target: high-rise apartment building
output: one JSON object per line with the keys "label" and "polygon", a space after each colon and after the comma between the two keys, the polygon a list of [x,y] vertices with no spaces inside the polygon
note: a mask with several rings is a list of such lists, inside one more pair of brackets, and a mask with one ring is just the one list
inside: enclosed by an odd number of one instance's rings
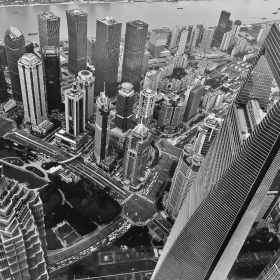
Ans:
{"label": "high-rise apartment building", "polygon": [[7,87],[5,79],[4,69],[3,66],[0,65],[0,107],[1,109],[3,105],[9,100],[9,96],[7,91]]}
{"label": "high-rise apartment building", "polygon": [[127,22],[126,26],[126,30],[123,61],[122,81],[132,83],[135,91],[139,91],[143,64],[143,59],[146,45],[148,28],[148,24],[142,21],[138,20]]}
{"label": "high-rise apartment building", "polygon": [[169,49],[171,50],[176,47],[179,35],[180,35],[180,27],[176,25],[175,25],[173,29],[172,28],[172,33]]}
{"label": "high-rise apartment building", "polygon": [[81,90],[78,85],[77,82],[73,82],[72,88],[65,90],[65,114],[66,132],[75,136],[76,137],[85,131],[85,120],[86,104],[85,91]]}
{"label": "high-rise apartment building", "polygon": [[228,32],[232,30],[234,26],[234,25],[232,20],[229,20],[227,26],[226,32]]}
{"label": "high-rise apartment building", "polygon": [[192,53],[196,45],[197,40],[200,32],[200,29],[198,28],[194,28],[192,29],[192,33],[191,35],[189,44],[188,48],[188,52],[191,53]]}
{"label": "high-rise apartment building", "polygon": [[233,28],[234,33],[235,31],[235,36],[238,36],[239,34],[239,33],[242,23],[240,20],[236,20],[234,23]]}
{"label": "high-rise apartment building", "polygon": [[142,70],[142,74],[143,74],[145,75],[148,69],[148,65],[150,56],[150,51],[149,53],[146,49],[144,53],[143,63]]}
{"label": "high-rise apartment building", "polygon": [[20,80],[19,76],[18,63],[19,59],[26,53],[25,42],[24,36],[23,35],[21,31],[14,27],[10,26],[6,31],[4,37],[5,47],[9,71],[13,96],[17,101],[22,101],[22,97]]}
{"label": "high-rise apartment building", "polygon": [[104,92],[101,92],[96,101],[96,111],[95,134],[95,140],[94,155],[97,162],[99,164],[104,160],[107,158],[108,154],[109,138],[110,124],[111,119],[110,112],[110,98],[105,95],[105,90],[104,88]]}
{"label": "high-rise apartment building", "polygon": [[145,90],[149,88],[150,89],[154,91],[157,91],[158,87],[159,80],[161,76],[161,71],[157,70],[151,70],[146,73],[143,84],[143,89]]}
{"label": "high-rise apartment building", "polygon": [[162,103],[161,110],[160,108],[158,119],[158,125],[161,130],[165,133],[174,133],[178,128],[181,125],[182,121],[185,111],[186,107],[186,103],[177,95],[166,97]]}
{"label": "high-rise apartment building", "polygon": [[214,29],[210,27],[209,28],[205,28],[204,31],[200,45],[200,50],[206,53],[207,52],[210,50],[211,45],[214,33]]}
{"label": "high-rise apartment building", "polygon": [[204,159],[202,155],[194,153],[194,148],[192,144],[186,144],[180,156],[179,161],[177,166],[173,177],[171,186],[166,203],[166,207],[165,212],[169,215],[175,220],[183,204],[185,198],[195,178],[203,160]]}
{"label": "high-rise apartment building", "polygon": [[45,93],[45,89],[43,76],[42,61],[33,54],[27,53],[20,58],[18,65],[20,80],[22,95],[24,111],[24,121],[29,122],[35,126],[47,119],[46,100]]}
{"label": "high-rise apartment building", "polygon": [[242,53],[244,52],[247,45],[247,40],[244,38],[238,37],[238,38],[237,42],[236,47],[239,47],[239,51]]}
{"label": "high-rise apartment building", "polygon": [[76,77],[79,71],[87,69],[87,18],[88,14],[80,9],[72,9],[70,10],[66,10],[66,14],[68,29],[69,50],[68,61],[68,68]]}
{"label": "high-rise apartment building", "polygon": [[97,20],[96,33],[96,53],[95,76],[95,96],[98,96],[103,91],[105,82],[106,95],[110,98],[116,97],[117,91],[117,81],[118,77],[119,57],[120,52],[121,32],[122,24],[118,21],[112,17],[108,16],[105,18]]}
{"label": "high-rise apartment building", "polygon": [[[255,67],[262,55],[266,57],[278,85],[280,84],[279,44],[274,41],[280,42],[280,31],[275,23],[271,29],[238,94],[228,113],[220,132],[216,137],[189,192],[177,218],[151,280],[180,279],[198,279],[221,280],[226,278],[255,220],[279,168],[280,160],[280,104],[278,101],[275,105],[253,131],[245,115],[247,110],[246,105],[250,97],[244,89],[249,81]],[[217,162],[213,161],[215,153]],[[208,185],[203,185],[203,179]]]}
{"label": "high-rise apartment building", "polygon": [[263,44],[264,41],[270,30],[270,26],[265,24],[263,26],[262,24],[261,30],[260,30],[258,35],[257,40],[256,40],[259,45]]}
{"label": "high-rise apartment building", "polygon": [[54,46],[45,46],[42,50],[42,56],[44,67],[46,92],[47,98],[48,113],[57,112],[61,110],[62,102],[61,98],[61,94],[60,79],[61,75],[60,56],[58,48]]}
{"label": "high-rise apartment building", "polygon": [[184,122],[188,121],[191,118],[196,114],[201,100],[201,98],[204,92],[204,88],[206,88],[202,85],[198,85],[190,91],[190,94],[189,94],[185,112],[183,119]]}
{"label": "high-rise apartment building", "polygon": [[179,55],[183,55],[185,51],[186,46],[188,37],[188,30],[184,30],[181,34],[178,46],[177,54]]}
{"label": "high-rise apartment building", "polygon": [[129,180],[131,185],[137,185],[140,178],[144,176],[145,171],[147,164],[149,154],[149,150],[151,138],[151,135],[148,129],[141,123],[133,129],[128,137],[128,141],[124,159],[123,164],[123,180]]}
{"label": "high-rise apartment building", "polygon": [[232,31],[228,31],[230,32],[226,32],[223,37],[222,41],[220,45],[220,50],[223,51],[227,51],[229,47],[230,47],[233,42],[234,36],[234,32]]}
{"label": "high-rise apartment building", "polygon": [[280,250],[278,250],[278,251],[270,261],[265,268],[261,273],[258,278],[255,279],[260,280],[275,280],[280,279]]}
{"label": "high-rise apartment building", "polygon": [[88,37],[87,40],[87,59],[90,64],[95,64],[96,56],[96,38],[92,37]]}
{"label": "high-rise apartment building", "polygon": [[85,92],[85,116],[87,122],[93,115],[94,113],[94,80],[93,76],[91,72],[87,70],[83,70],[78,73],[77,80],[78,87]]}
{"label": "high-rise apartment building", "polygon": [[16,279],[45,280],[49,279],[47,268],[47,250],[46,235],[45,231],[43,206],[39,194],[36,190],[31,190],[14,180],[6,178],[3,172],[3,167],[1,163],[0,167],[1,171],[0,176],[0,192],[2,201],[1,206],[1,219],[2,223],[0,243],[2,264],[0,275],[1,279]]}
{"label": "high-rise apartment building", "polygon": [[0,65],[4,66],[2,67],[6,67],[8,66],[6,52],[4,44],[1,41],[0,44]]}
{"label": "high-rise apartment building", "polygon": [[196,25],[196,27],[199,31],[196,43],[196,47],[197,46],[200,44],[203,34],[204,30],[203,25],[204,24],[200,23]]}
{"label": "high-rise apartment building", "polygon": [[156,98],[156,92],[148,88],[149,89],[143,90],[140,93],[138,111],[138,115],[139,121],[146,125],[150,124],[151,120],[152,120],[153,114]]}
{"label": "high-rise apartment building", "polygon": [[190,42],[190,40],[193,28],[193,25],[189,25],[187,29],[188,31],[188,37],[187,42]]}
{"label": "high-rise apartment building", "polygon": [[46,11],[48,12],[44,12],[37,14],[38,25],[39,37],[39,41],[41,53],[41,55],[45,46],[51,46],[55,47],[59,49],[60,28],[60,17],[56,15],[52,12],[50,11]]}
{"label": "high-rise apartment building", "polygon": [[229,19],[231,14],[227,11],[223,10],[221,13],[217,28],[216,29],[214,33],[212,44],[215,45],[220,45],[220,44],[222,41],[224,34],[228,31]]}
{"label": "high-rise apartment building", "polygon": [[188,64],[188,56],[187,54],[179,55],[178,52],[177,52],[174,57],[173,64],[174,62],[174,68],[186,68]]}
{"label": "high-rise apartment building", "polygon": [[135,94],[133,89],[133,85],[129,83],[122,83],[121,88],[119,91],[117,99],[116,111],[115,122],[115,126],[121,130],[123,132],[125,132],[131,129],[131,122],[133,113],[134,97]]}
{"label": "high-rise apartment building", "polygon": [[155,29],[150,31],[150,35],[149,50],[150,53],[153,57],[158,58],[161,52],[165,50],[167,41],[168,34],[167,33],[164,29]]}

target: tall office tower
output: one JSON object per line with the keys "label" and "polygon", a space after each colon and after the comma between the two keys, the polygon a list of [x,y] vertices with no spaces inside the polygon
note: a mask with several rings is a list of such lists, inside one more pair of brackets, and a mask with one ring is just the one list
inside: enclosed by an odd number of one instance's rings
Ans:
{"label": "tall office tower", "polygon": [[108,98],[105,94],[105,90],[104,88],[104,92],[101,92],[96,101],[96,111],[95,134],[95,140],[94,155],[97,162],[100,165],[101,161],[106,159],[108,154],[109,137],[110,125],[111,118],[110,115],[110,98]]}
{"label": "tall office tower", "polygon": [[5,103],[9,100],[9,96],[7,91],[7,87],[5,79],[4,69],[3,66],[0,65],[0,109],[2,109]]}
{"label": "tall office tower", "polygon": [[228,31],[230,32],[226,32],[223,37],[222,41],[220,45],[220,50],[223,51],[227,51],[228,49],[231,45],[233,41],[234,36],[234,32],[232,31]]}
{"label": "tall office tower", "polygon": [[234,23],[233,28],[234,33],[235,31],[235,36],[238,36],[239,34],[239,33],[242,23],[240,20],[236,20]]}
{"label": "tall office tower", "polygon": [[118,73],[119,59],[121,36],[121,32],[122,24],[113,18],[109,16],[105,18],[97,20],[96,35],[96,44],[95,85],[95,96],[97,96],[102,92],[104,87],[104,82],[106,89],[106,95],[110,98],[115,97],[117,93],[117,83]]}
{"label": "tall office tower", "polygon": [[179,55],[178,52],[177,52],[174,57],[173,64],[174,62],[174,68],[186,68],[188,64],[188,56],[187,54]]}
{"label": "tall office tower", "polygon": [[148,89],[140,91],[139,103],[138,110],[138,117],[141,122],[146,125],[149,125],[152,119],[153,115],[154,108],[156,99],[156,92],[148,88]]}
{"label": "tall office tower", "polygon": [[91,72],[87,70],[83,70],[78,73],[77,80],[78,87],[85,92],[85,117],[86,121],[88,120],[93,116],[94,112],[94,80],[93,76]]}
{"label": "tall office tower", "polygon": [[200,45],[200,50],[204,52],[208,52],[210,49],[214,33],[214,29],[210,27],[211,28],[205,28],[204,31]]}
{"label": "tall office tower", "polygon": [[73,9],[69,10],[66,10],[66,14],[68,29],[69,50],[68,61],[68,68],[71,72],[77,76],[79,71],[87,69],[87,18],[88,14],[80,9]]}
{"label": "tall office tower", "polygon": [[157,91],[161,72],[157,70],[152,70],[148,72],[147,72],[144,79],[143,88],[145,90],[149,88],[150,89],[154,91]]}
{"label": "tall office tower", "polygon": [[[280,159],[279,147],[280,143],[280,104],[278,101],[255,129],[248,138],[245,133],[252,129],[245,115],[246,111],[246,105],[250,97],[244,89],[251,76],[256,65],[262,55],[266,57],[278,85],[280,84],[279,74],[280,70],[279,59],[279,44],[274,42],[280,42],[280,31],[274,23],[258,55],[253,63],[245,80],[239,91],[235,101],[228,113],[220,132],[215,139],[191,188],[182,207],[153,275],[152,280],[179,279],[198,279],[221,280],[225,279],[241,248],[257,216],[266,195],[279,169]],[[211,164],[215,154],[221,171]],[[202,173],[207,185],[202,184]],[[215,172],[214,177],[207,172]]]}
{"label": "tall office tower", "polygon": [[237,42],[236,47],[239,47],[240,52],[243,53],[245,50],[247,44],[247,40],[244,38],[238,37],[238,38]]}
{"label": "tall office tower", "polygon": [[24,111],[24,118],[25,122],[29,122],[36,126],[42,122],[47,119],[46,102],[44,81],[43,76],[42,61],[33,54],[28,53],[23,55],[18,62],[18,66],[22,95]]}
{"label": "tall office tower", "polygon": [[178,128],[181,125],[185,111],[186,107],[186,104],[183,99],[182,101],[178,95],[174,95],[174,96],[165,97],[164,101],[162,103],[161,110],[160,108],[158,119],[158,125],[161,130],[165,133],[175,133]]}
{"label": "tall office tower", "polygon": [[133,89],[133,85],[129,83],[122,83],[117,99],[116,111],[115,122],[115,126],[120,129],[124,133],[131,129],[131,122],[133,113],[134,97],[135,94]]}
{"label": "tall office tower", "polygon": [[226,32],[228,32],[232,30],[233,29],[233,25],[234,25],[232,20],[229,20],[227,26]]}
{"label": "tall office tower", "polygon": [[172,34],[169,48],[170,50],[176,47],[177,42],[178,40],[178,38],[180,34],[180,27],[178,26],[176,24],[172,30]]}
{"label": "tall office tower", "polygon": [[150,53],[153,57],[158,58],[161,52],[165,50],[167,41],[168,34],[167,33],[164,29],[155,29],[150,31],[150,36],[149,49]]}
{"label": "tall office tower", "polygon": [[35,54],[34,51],[34,47],[33,42],[32,42],[28,40],[26,40],[25,43],[26,53],[31,53]]}
{"label": "tall office tower", "polygon": [[203,30],[203,25],[204,24],[200,23],[196,25],[196,27],[199,31],[196,43],[196,46],[200,43],[202,38],[204,28]]}
{"label": "tall office tower", "polygon": [[278,251],[270,261],[258,277],[257,280],[276,280],[280,279],[280,250],[278,250]]}
{"label": "tall office tower", "polygon": [[96,38],[92,37],[88,37],[87,40],[87,59],[90,64],[95,64],[96,58]]}
{"label": "tall office tower", "polygon": [[149,150],[151,139],[151,135],[148,129],[141,123],[133,129],[128,137],[128,141],[124,159],[123,164],[123,180],[129,180],[131,184],[135,186],[138,182],[140,178],[144,176],[145,171],[147,164],[149,154]]}
{"label": "tall office tower", "polygon": [[77,82],[73,82],[72,88],[65,90],[65,114],[66,132],[71,134],[75,136],[75,137],[79,135],[85,131],[85,121],[86,103],[85,92],[79,88]]}
{"label": "tall office tower", "polygon": [[179,55],[183,55],[185,51],[186,46],[188,37],[188,30],[184,30],[181,34],[181,36],[179,42],[177,53]]}
{"label": "tall office tower", "polygon": [[187,29],[188,31],[188,37],[187,42],[190,42],[190,40],[193,28],[193,25],[189,25]]}
{"label": "tall office tower", "polygon": [[216,99],[214,107],[214,109],[218,109],[220,106],[224,98],[224,94],[225,95],[223,91],[218,90],[217,93]]}
{"label": "tall office tower", "polygon": [[198,28],[194,28],[193,27],[192,32],[188,48],[188,52],[191,53],[192,53],[196,45],[196,43],[200,30]]}
{"label": "tall office tower", "polygon": [[199,85],[197,86],[191,90],[189,95],[186,107],[186,109],[183,119],[184,123],[185,122],[192,118],[197,112],[201,98],[204,92],[204,87],[203,85]]}
{"label": "tall office tower", "polygon": [[231,14],[228,12],[223,10],[221,13],[217,28],[216,29],[214,33],[212,44],[213,45],[220,45],[220,44],[222,41],[224,35],[227,31],[227,30],[229,23],[229,19]]}
{"label": "tall office tower", "polygon": [[56,15],[52,12],[48,11],[49,12],[44,12],[37,14],[38,23],[39,37],[39,41],[41,53],[41,55],[45,46],[53,46],[59,49],[60,28],[60,17]]}
{"label": "tall office tower", "polygon": [[124,51],[123,62],[122,81],[132,83],[135,91],[139,91],[143,64],[143,60],[147,38],[148,26],[145,22],[138,20],[127,22],[126,26],[126,30]]}
{"label": "tall office tower", "polygon": [[7,59],[5,47],[3,43],[1,41],[0,44],[0,65],[4,66],[2,67],[6,67],[8,66],[7,61]]}
{"label": "tall office tower", "polygon": [[1,246],[1,253],[2,265],[0,273],[1,279],[16,279],[45,280],[49,279],[47,268],[47,250],[46,235],[45,231],[43,206],[38,193],[36,190],[31,190],[14,180],[6,178],[3,174],[3,167],[1,164],[0,183],[0,192],[2,200],[1,207],[1,219],[2,225],[0,242]]}
{"label": "tall office tower", "polygon": [[47,97],[48,113],[50,114],[54,112],[57,112],[61,110],[62,103],[61,99],[60,76],[61,75],[60,56],[59,52],[57,47],[51,46],[45,46],[42,50],[42,55],[44,67],[45,79],[46,93]]}
{"label": "tall office tower", "polygon": [[21,85],[20,82],[18,64],[19,59],[26,53],[25,42],[24,36],[23,35],[20,30],[14,27],[10,26],[6,31],[4,37],[5,47],[9,71],[13,96],[17,101],[22,101]]}
{"label": "tall office tower", "polygon": [[190,144],[186,144],[184,148],[179,159],[178,165],[176,168],[174,176],[172,180],[170,191],[168,195],[166,206],[166,213],[172,217],[175,220],[183,204],[185,198],[195,178],[203,160],[203,156],[199,154],[194,154],[194,147]]}
{"label": "tall office tower", "polygon": [[150,51],[149,53],[146,49],[144,53],[143,63],[142,70],[142,74],[143,74],[145,75],[148,69],[148,65],[150,56]]}
{"label": "tall office tower", "polygon": [[215,114],[209,114],[205,119],[202,126],[200,127],[199,128],[196,135],[196,139],[194,147],[194,152],[202,155],[205,157],[210,148],[210,147],[221,127],[223,122],[223,119],[216,117]]}
{"label": "tall office tower", "polygon": [[265,24],[263,26],[262,24],[261,30],[260,30],[258,35],[257,40],[256,40],[259,45],[263,44],[263,43],[267,36],[270,30],[270,26]]}

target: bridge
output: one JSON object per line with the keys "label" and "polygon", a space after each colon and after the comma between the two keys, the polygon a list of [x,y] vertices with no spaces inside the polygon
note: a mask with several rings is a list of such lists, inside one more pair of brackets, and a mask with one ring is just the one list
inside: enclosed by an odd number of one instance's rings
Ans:
{"label": "bridge", "polygon": [[81,151],[79,154],[74,156],[70,158],[59,162],[61,164],[67,163],[77,158],[81,155]]}

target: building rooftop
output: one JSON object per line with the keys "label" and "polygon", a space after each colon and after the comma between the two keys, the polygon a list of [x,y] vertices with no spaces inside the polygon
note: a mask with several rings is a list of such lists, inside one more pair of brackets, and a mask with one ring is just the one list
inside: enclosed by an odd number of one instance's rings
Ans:
{"label": "building rooftop", "polygon": [[105,24],[110,25],[115,24],[119,24],[120,22],[116,20],[111,16],[105,16],[107,17],[97,20]]}
{"label": "building rooftop", "polygon": [[9,35],[11,39],[15,39],[20,37],[23,36],[22,32],[18,29],[12,26],[10,26],[6,31],[5,35],[7,35],[5,36]]}
{"label": "building rooftop", "polygon": [[43,20],[60,20],[60,17],[55,14],[54,13],[50,11],[45,11],[47,12],[39,13],[37,14],[38,18],[42,19]]}
{"label": "building rooftop", "polygon": [[72,9],[70,10],[66,10],[66,13],[69,14],[73,15],[74,16],[87,16],[88,14],[80,9]]}
{"label": "building rooftop", "polygon": [[140,20],[133,20],[135,21],[131,21],[127,23],[129,24],[136,27],[143,27],[148,25],[148,24]]}
{"label": "building rooftop", "polygon": [[141,123],[137,125],[133,130],[134,133],[137,134],[142,137],[146,135],[145,134],[148,132],[148,128],[146,127]]}
{"label": "building rooftop", "polygon": [[163,34],[164,33],[165,35],[166,31],[167,30],[161,29],[154,29],[150,31],[157,34]]}
{"label": "building rooftop", "polygon": [[38,64],[41,64],[42,63],[40,59],[38,57],[31,53],[27,53],[23,55],[20,59],[18,63],[21,64],[28,66],[34,66]]}

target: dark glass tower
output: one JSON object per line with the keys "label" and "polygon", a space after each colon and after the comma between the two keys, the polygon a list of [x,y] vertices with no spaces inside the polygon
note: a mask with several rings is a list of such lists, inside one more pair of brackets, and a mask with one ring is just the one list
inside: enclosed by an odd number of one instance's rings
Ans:
{"label": "dark glass tower", "polygon": [[110,98],[115,97],[117,93],[117,82],[118,74],[119,58],[120,48],[121,32],[122,24],[116,20],[109,16],[105,18],[97,20],[96,35],[96,54],[95,77],[95,96],[98,96],[103,90],[105,85],[106,95]]}
{"label": "dark glass tower", "polygon": [[148,25],[144,22],[139,20],[134,20],[136,21],[127,22],[126,27],[125,43],[124,52],[123,63],[122,82],[129,82],[133,84],[135,91],[139,91],[142,71],[144,54],[147,38]]}
{"label": "dark glass tower", "polygon": [[46,91],[48,108],[48,113],[57,112],[61,110],[61,99],[60,76],[60,59],[59,52],[57,48],[53,46],[47,46],[43,48],[42,59],[43,57],[44,70],[44,74],[46,87]]}
{"label": "dark glass tower", "polygon": [[115,126],[125,133],[126,132],[131,128],[131,123],[133,112],[134,98],[134,94],[133,85],[129,83],[122,83],[121,88],[117,97],[116,115],[115,120]]}
{"label": "dark glass tower", "polygon": [[56,15],[52,12],[48,11],[49,12],[44,12],[37,14],[38,24],[39,36],[39,40],[41,52],[42,54],[44,46],[53,46],[57,48],[59,48],[59,43],[60,33],[59,35],[60,29],[60,17]]}
{"label": "dark glass tower", "polygon": [[229,19],[231,14],[228,12],[224,10],[221,13],[217,28],[216,29],[214,33],[212,44],[215,45],[219,45],[222,41],[224,33],[226,32],[229,26]]}
{"label": "dark glass tower", "polygon": [[1,108],[1,104],[2,104],[8,101],[9,100],[9,96],[7,90],[6,82],[5,79],[4,70],[2,66],[0,64],[0,106]]}
{"label": "dark glass tower", "polygon": [[[278,85],[280,85],[280,31],[274,23],[271,29],[238,94],[236,99],[229,112],[221,130],[215,139],[221,140],[221,134],[225,140],[219,144],[225,146],[223,154],[213,147],[218,154],[216,158],[219,166],[223,166],[223,172],[215,171],[220,174],[209,190],[207,190],[198,184],[192,186],[184,203],[165,246],[153,275],[152,280],[182,279],[187,280],[225,280],[258,214],[266,195],[270,188],[279,169],[280,159],[280,102],[276,103],[250,135],[242,134],[238,135],[239,125],[234,123],[229,127],[230,121],[233,117],[232,112],[237,109],[238,116],[246,122],[246,118],[241,111],[245,112],[246,104],[249,97],[244,89],[252,74],[254,68],[264,54]],[[243,137],[244,143],[236,147],[232,134],[237,139]],[[203,175],[207,175],[205,163],[201,168],[197,177]],[[212,147],[205,158],[209,158],[213,152]],[[216,168],[208,164],[206,168],[211,169]],[[247,134],[251,130],[248,124]],[[211,183],[209,177],[204,180]],[[224,133],[227,127],[228,133]]]}
{"label": "dark glass tower", "polygon": [[24,36],[23,35],[21,31],[16,28],[11,26],[6,30],[4,38],[6,53],[9,71],[12,89],[13,95],[14,98],[19,101],[22,101],[22,97],[20,81],[19,75],[18,64],[19,59],[26,53],[25,42]]}
{"label": "dark glass tower", "polygon": [[0,42],[0,65],[4,66],[4,67],[8,66],[7,61],[5,48],[4,44]]}
{"label": "dark glass tower", "polygon": [[66,15],[68,28],[69,50],[68,65],[68,69],[77,76],[79,71],[87,69],[87,18],[88,14],[80,9],[73,9],[71,10],[66,10]]}

